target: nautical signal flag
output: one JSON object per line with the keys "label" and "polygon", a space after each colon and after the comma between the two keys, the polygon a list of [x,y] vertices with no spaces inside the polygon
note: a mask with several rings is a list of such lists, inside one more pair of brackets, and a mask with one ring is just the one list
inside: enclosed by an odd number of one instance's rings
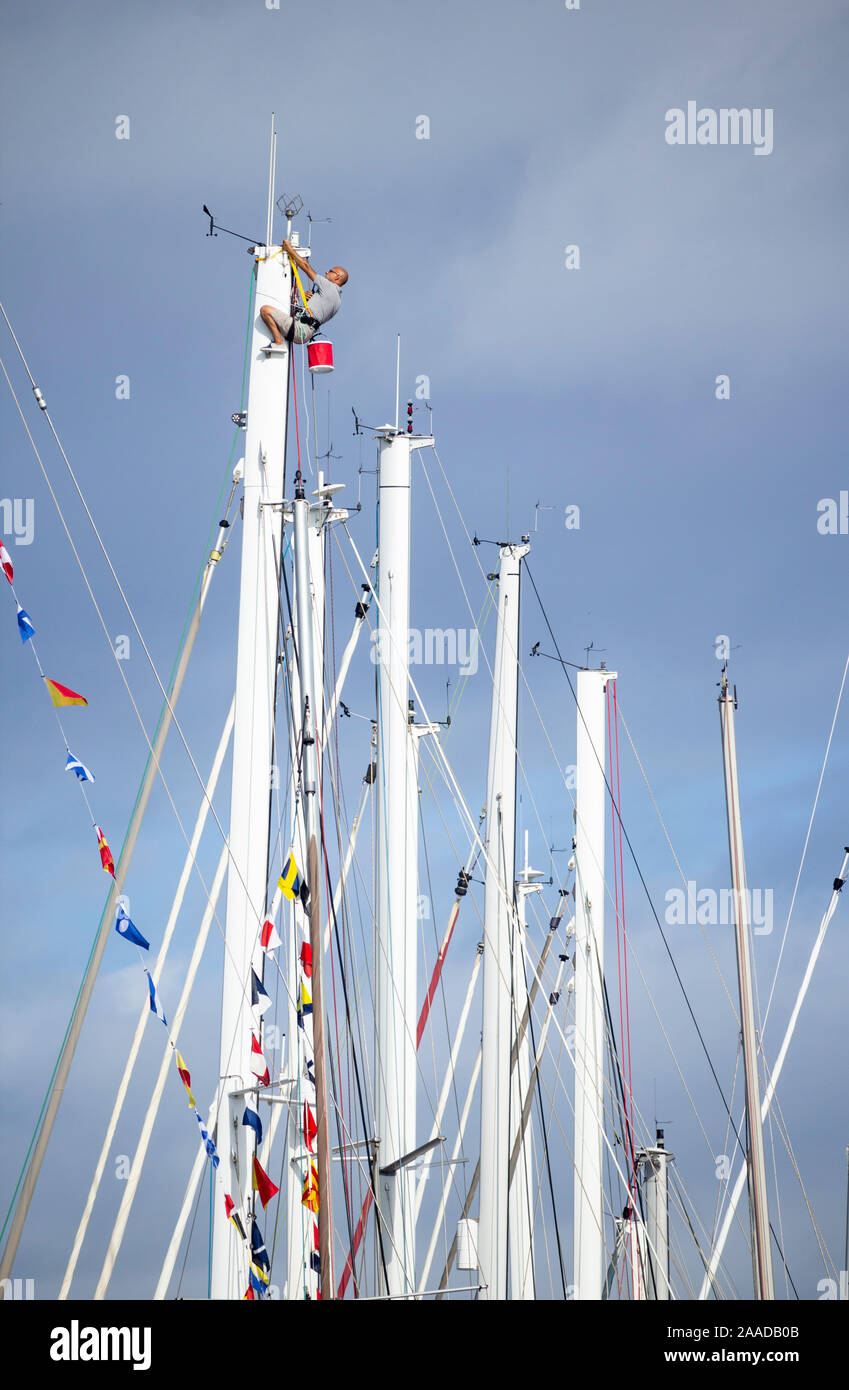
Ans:
{"label": "nautical signal flag", "polygon": [[114,861],[103,831],[98,825],[94,826],[100,852],[102,868],[114,878],[115,872]]}
{"label": "nautical signal flag", "polygon": [[87,706],[88,702],[86,698],[60,683],[49,678],[44,677],[53,705],[57,708],[69,706]]}
{"label": "nautical signal flag", "polygon": [[256,1135],[256,1140],[257,1144],[262,1143],[262,1126],[259,1114],[248,1106],[246,1106],[242,1119],[242,1125],[252,1128]]}
{"label": "nautical signal flag", "polygon": [[315,1214],[319,1211],[318,1171],[315,1162],[310,1161],[309,1170],[303,1184],[302,1204]]}
{"label": "nautical signal flag", "polygon": [[80,782],[95,782],[95,775],[69,751],[65,767],[65,771],[73,771]]}
{"label": "nautical signal flag", "polygon": [[303,1136],[305,1145],[310,1153],[315,1152],[313,1147],[317,1132],[317,1124],[308,1101],[305,1100],[303,1107]]}
{"label": "nautical signal flag", "polygon": [[150,972],[145,969],[145,973],[148,980],[150,1003],[150,1009],[163,1023],[167,1028],[167,1021],[158,998],[155,985]]}
{"label": "nautical signal flag", "polygon": [[115,926],[116,932],[142,949],[149,950],[149,944],[135,926],[124,910],[123,906],[119,905]]}
{"label": "nautical signal flag", "polygon": [[209,1157],[215,1170],[219,1165],[220,1160],[217,1153],[215,1145],[206,1128],[203,1120],[197,1109],[194,1109],[194,1113],[201,1135],[201,1139],[208,1157]]}
{"label": "nautical signal flag", "polygon": [[34,626],[30,617],[26,611],[18,603],[17,608],[17,621],[22,642],[25,643],[34,635],[35,631]]}
{"label": "nautical signal flag", "polygon": [[278,881],[278,885],[285,897],[292,902],[299,897],[306,910],[308,899],[308,889],[298,868],[293,852],[290,851],[282,874]]}
{"label": "nautical signal flag", "polygon": [[1,538],[0,540],[0,565],[9,583],[12,584],[14,576],[14,571],[11,559]]}
{"label": "nautical signal flag", "polygon": [[253,1173],[252,1187],[258,1194],[265,1210],[269,1201],[279,1192],[279,1188],[265,1172],[255,1155],[253,1161]]}
{"label": "nautical signal flag", "polygon": [[236,1208],[233,1199],[227,1194],[225,1194],[225,1210],[227,1219],[232,1223],[242,1240],[247,1240],[246,1232],[239,1212]]}
{"label": "nautical signal flag", "polygon": [[251,1230],[251,1253],[254,1261],[264,1273],[270,1274],[270,1262],[264,1240],[255,1219],[252,1219]]}
{"label": "nautical signal flag", "polygon": [[308,941],[304,941],[301,947],[300,956],[300,961],[303,972],[306,978],[311,979],[313,968],[311,943]]}
{"label": "nautical signal flag", "polygon": [[269,918],[263,924],[260,938],[263,949],[268,952],[274,950],[282,944],[281,939],[276,931],[274,924]]}
{"label": "nautical signal flag", "polygon": [[301,983],[301,996],[298,1007],[297,1014],[297,1018],[298,1026],[303,1028],[305,1018],[313,1013],[313,1009],[311,997],[303,981]]}
{"label": "nautical signal flag", "polygon": [[271,1005],[272,1001],[255,971],[251,969],[251,1005],[260,1018]]}
{"label": "nautical signal flag", "polygon": [[270,1078],[268,1067],[259,1042],[252,1032],[251,1037],[251,1047],[250,1070],[258,1079],[261,1085],[268,1086]]}
{"label": "nautical signal flag", "polygon": [[179,1051],[175,1050],[176,1064],[179,1075],[188,1095],[189,1104],[192,1109],[195,1109],[196,1103],[191,1090],[191,1076]]}

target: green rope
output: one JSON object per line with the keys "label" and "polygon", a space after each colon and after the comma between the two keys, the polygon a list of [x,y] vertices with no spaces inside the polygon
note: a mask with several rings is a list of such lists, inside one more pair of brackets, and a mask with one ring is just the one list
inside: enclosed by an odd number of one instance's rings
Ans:
{"label": "green rope", "polygon": [[[52,1091],[58,1069],[77,1009],[85,980],[102,928],[111,893],[110,888],[92,943],[71,1013],[18,1178],[0,1233],[0,1241],[4,1236],[18,1196]],[[222,498],[232,475],[232,460],[242,430],[237,429],[231,447],[224,479],[216,504],[215,518],[208,535],[203,559],[194,588],[168,684],[169,697],[192,616],[195,610],[212,540],[216,533]],[[240,402],[240,412],[244,407],[255,289],[255,276],[253,265],[251,271],[251,284]],[[140,798],[152,756],[149,752],[126,827],[121,855],[128,830]],[[165,716],[169,701],[164,700],[154,734],[152,744]]]}

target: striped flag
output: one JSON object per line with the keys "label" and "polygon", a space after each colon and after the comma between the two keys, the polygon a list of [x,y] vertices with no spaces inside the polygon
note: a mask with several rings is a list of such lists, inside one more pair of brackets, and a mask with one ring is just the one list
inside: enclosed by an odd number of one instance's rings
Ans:
{"label": "striped flag", "polygon": [[259,1114],[248,1106],[246,1106],[242,1119],[242,1125],[252,1128],[256,1135],[256,1141],[258,1145],[262,1142],[262,1126]]}
{"label": "striped flag", "polygon": [[201,1139],[208,1157],[209,1157],[215,1170],[219,1165],[220,1160],[217,1153],[215,1145],[206,1128],[204,1122],[197,1109],[194,1109],[194,1113],[201,1135]]}
{"label": "striped flag", "polygon": [[272,951],[281,945],[281,939],[276,931],[274,924],[269,918],[263,924],[260,938],[263,949],[268,952]]}
{"label": "striped flag", "polygon": [[81,782],[95,782],[95,776],[88,768],[69,751],[65,767],[65,771],[73,771]]}
{"label": "striped flag", "polygon": [[297,1014],[298,1027],[304,1028],[304,1019],[312,1014],[313,1010],[312,1001],[305,984],[301,982],[301,996],[298,1007]]}
{"label": "striped flag", "polygon": [[239,1213],[232,1198],[227,1194],[225,1194],[225,1210],[227,1219],[232,1223],[242,1240],[247,1240],[246,1232]]}
{"label": "striped flag", "polygon": [[94,829],[97,837],[98,845],[100,852],[102,868],[114,878],[115,874],[114,861],[103,831],[99,826],[95,825]]}
{"label": "striped flag", "polygon": [[269,1201],[279,1192],[279,1188],[265,1172],[255,1155],[253,1161],[253,1171],[252,1190],[258,1193],[264,1210]]}
{"label": "striped flag", "polygon": [[163,1023],[167,1028],[167,1021],[158,998],[155,985],[149,971],[145,968],[145,973],[148,980],[150,1003],[150,1009]]}
{"label": "striped flag", "polygon": [[26,611],[18,603],[17,608],[17,620],[22,643],[26,643],[35,633],[34,626],[30,617]]}
{"label": "striped flag", "polygon": [[14,571],[11,559],[1,538],[0,540],[0,565],[9,583],[12,584],[14,575]]}
{"label": "striped flag", "polygon": [[278,881],[278,885],[284,895],[288,900],[293,901],[302,893],[303,882],[292,850],[290,852],[281,876]]}
{"label": "striped flag", "polygon": [[252,1032],[251,1037],[251,1047],[250,1070],[258,1079],[261,1085],[268,1086],[270,1079],[268,1067],[259,1042]]}
{"label": "striped flag", "polygon": [[251,973],[252,978],[251,985],[251,1004],[252,1008],[257,1014],[261,1018],[265,1012],[271,1005],[272,1001],[255,971],[252,968]]}
{"label": "striped flag", "polygon": [[303,972],[306,978],[311,979],[313,968],[311,943],[306,939],[301,946],[300,957],[300,961]]}
{"label": "striped flag", "polygon": [[196,1103],[191,1090],[191,1076],[179,1051],[175,1050],[176,1064],[179,1076],[187,1092],[190,1108],[195,1109]]}
{"label": "striped flag", "polygon": [[68,706],[87,706],[88,702],[86,698],[60,683],[49,678],[44,677],[53,705],[57,708]]}

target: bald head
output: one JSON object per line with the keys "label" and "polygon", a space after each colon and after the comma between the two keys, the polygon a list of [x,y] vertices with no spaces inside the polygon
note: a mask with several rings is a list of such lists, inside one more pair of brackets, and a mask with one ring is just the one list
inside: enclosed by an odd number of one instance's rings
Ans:
{"label": "bald head", "polygon": [[342,266],[337,266],[327,271],[326,278],[334,283],[341,288],[348,282],[348,273]]}

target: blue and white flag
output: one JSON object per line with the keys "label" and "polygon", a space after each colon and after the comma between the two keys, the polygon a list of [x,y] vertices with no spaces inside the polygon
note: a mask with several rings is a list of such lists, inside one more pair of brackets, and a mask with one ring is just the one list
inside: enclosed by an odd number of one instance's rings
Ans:
{"label": "blue and white flag", "polygon": [[116,932],[144,950],[149,950],[149,944],[135,926],[124,910],[123,906],[119,905],[115,927]]}
{"label": "blue and white flag", "polygon": [[17,610],[17,618],[19,630],[22,642],[24,643],[34,635],[35,631],[34,626],[30,617],[26,611],[18,603]]}
{"label": "blue and white flag", "polygon": [[220,1160],[215,1145],[206,1128],[203,1120],[196,1108],[194,1112],[200,1131],[202,1142],[208,1156],[211,1160],[214,1168],[218,1167]]}
{"label": "blue and white flag", "polygon": [[262,1143],[262,1124],[258,1113],[250,1108],[246,1106],[242,1120],[242,1124],[253,1129],[256,1135],[257,1144]]}
{"label": "blue and white flag", "polygon": [[93,782],[96,780],[94,774],[79,760],[69,751],[65,767],[65,771],[73,771],[81,782]]}
{"label": "blue and white flag", "polygon": [[251,987],[251,1007],[260,1018],[267,1009],[271,1007],[272,1001],[255,971],[252,968],[251,973],[252,978]]}
{"label": "blue and white flag", "polygon": [[148,980],[151,1010],[163,1023],[167,1028],[167,1020],[157,995],[155,984],[149,971],[145,969]]}

